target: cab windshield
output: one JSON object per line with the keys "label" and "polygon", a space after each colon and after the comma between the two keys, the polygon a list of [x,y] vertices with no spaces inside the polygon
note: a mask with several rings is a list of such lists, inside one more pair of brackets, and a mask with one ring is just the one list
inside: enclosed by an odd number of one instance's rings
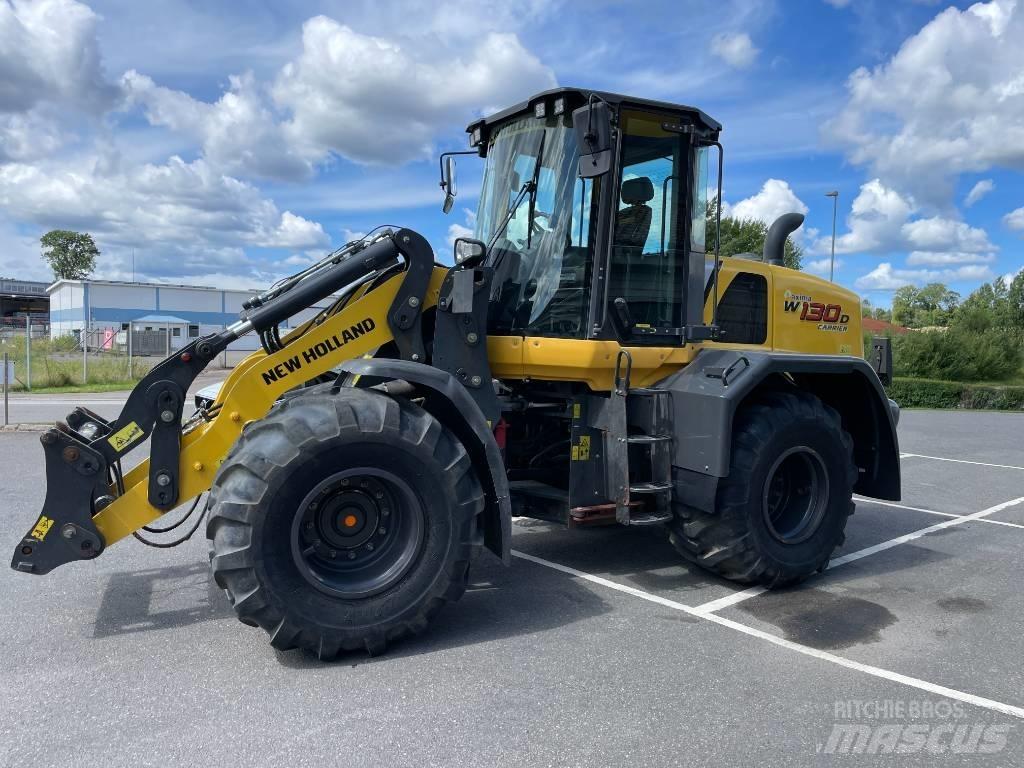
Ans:
{"label": "cab windshield", "polygon": [[[496,269],[489,324],[491,332],[565,336],[580,336],[585,328],[592,233],[593,182],[577,178],[578,152],[576,137],[567,118],[537,119],[531,116],[503,125],[490,139],[474,237],[491,246],[489,262]],[[536,188],[531,196],[529,184],[536,178]]]}

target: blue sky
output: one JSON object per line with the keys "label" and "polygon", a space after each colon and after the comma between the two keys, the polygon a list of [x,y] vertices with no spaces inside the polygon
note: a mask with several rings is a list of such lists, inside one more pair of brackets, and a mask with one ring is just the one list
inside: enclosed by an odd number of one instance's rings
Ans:
{"label": "blue sky", "polygon": [[1024,258],[1024,2],[949,3],[914,0],[745,0],[648,2],[545,0],[271,2],[130,2],[39,0],[0,5],[0,273],[45,279],[37,238],[51,227],[90,230],[103,250],[98,276],[130,279],[133,250],[138,279],[248,287],[264,284],[381,223],[421,230],[448,261],[451,238],[470,225],[479,167],[471,157],[460,163],[460,198],[451,216],[441,216],[436,153],[465,147],[464,126],[476,116],[556,84],[591,87],[698,105],[725,125],[725,200],[732,214],[770,219],[791,209],[807,213],[800,237],[808,269],[826,273],[833,206],[825,191],[840,191],[836,279],[883,306],[899,285],[941,280],[965,295],[982,282],[1018,271]]}

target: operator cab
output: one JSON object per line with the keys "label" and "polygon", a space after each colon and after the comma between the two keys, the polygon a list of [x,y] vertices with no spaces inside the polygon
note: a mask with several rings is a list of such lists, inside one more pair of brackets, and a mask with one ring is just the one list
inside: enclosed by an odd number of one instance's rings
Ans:
{"label": "operator cab", "polygon": [[[472,148],[486,160],[473,237],[486,247],[485,266],[494,269],[488,324],[488,334],[629,340],[631,344],[673,345],[701,335],[706,277],[705,247],[709,152],[716,144],[722,126],[696,108],[574,88],[560,88],[541,93],[520,104],[469,125]],[[454,193],[454,180],[445,189]]]}

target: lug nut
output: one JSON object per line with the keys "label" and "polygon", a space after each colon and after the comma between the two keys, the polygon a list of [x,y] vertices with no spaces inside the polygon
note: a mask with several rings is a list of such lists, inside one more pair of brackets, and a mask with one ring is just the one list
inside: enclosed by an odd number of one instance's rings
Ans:
{"label": "lug nut", "polygon": [[368,543],[366,546],[367,551],[373,551],[374,547],[375,546],[371,543]]}
{"label": "lug nut", "polygon": [[376,500],[377,499],[382,499],[384,495],[382,491],[377,491],[375,495]]}
{"label": "lug nut", "polygon": [[471,382],[472,386],[478,386],[480,385],[482,380],[480,376],[475,375],[471,377]]}
{"label": "lug nut", "polygon": [[348,559],[352,560],[356,558],[356,553],[354,552],[349,552],[348,555]]}
{"label": "lug nut", "polygon": [[333,549],[329,551],[329,555],[332,559],[336,558],[337,554],[337,551]]}
{"label": "lug nut", "polygon": [[168,423],[172,422],[174,420],[175,416],[174,412],[170,410],[165,410],[161,412],[160,418],[163,422]]}
{"label": "lug nut", "polygon": [[386,528],[382,527],[380,529],[379,527],[378,534],[381,535],[385,535],[386,533]]}
{"label": "lug nut", "polygon": [[419,306],[420,302],[419,298],[415,296],[411,296],[408,301],[409,305],[414,308]]}
{"label": "lug nut", "polygon": [[381,515],[385,517],[389,516],[390,512],[391,511],[387,508],[382,508],[381,511]]}
{"label": "lug nut", "polygon": [[156,482],[158,486],[163,487],[170,485],[171,481],[170,475],[166,473],[159,473],[156,477]]}
{"label": "lug nut", "polygon": [[467,341],[471,344],[475,344],[478,340],[478,335],[474,332],[470,332],[472,333],[467,334]]}
{"label": "lug nut", "polygon": [[69,522],[62,527],[61,532],[62,536],[66,539],[73,539],[76,533],[76,529],[74,525]]}

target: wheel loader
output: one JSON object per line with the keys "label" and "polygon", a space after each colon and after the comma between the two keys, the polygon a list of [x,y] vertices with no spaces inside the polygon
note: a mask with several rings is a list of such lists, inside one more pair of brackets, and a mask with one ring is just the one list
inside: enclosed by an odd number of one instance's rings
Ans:
{"label": "wheel loader", "polygon": [[[484,166],[473,237],[454,241],[454,267],[438,264],[428,240],[410,229],[381,227],[248,301],[235,324],[189,343],[148,372],[111,422],[81,407],[41,435],[47,476],[41,515],[13,552],[13,569],[38,576],[70,562],[94,559],[129,534],[162,547],[183,541],[205,521],[213,577],[244,624],[263,627],[276,649],[303,648],[326,660],[354,648],[380,654],[391,642],[424,630],[439,608],[463,595],[471,562],[484,549],[510,564],[513,516],[535,517],[576,530],[596,526],[661,526],[684,560],[731,580],[774,588],[794,584],[825,568],[854,509],[853,496],[900,499],[896,406],[883,391],[892,355],[880,344],[872,364],[865,360],[858,297],[833,284],[783,266],[783,243],[803,217],[788,213],[771,226],[762,253],[720,258],[717,248],[723,160],[719,123],[694,107],[577,88],[557,88],[469,125],[469,150],[440,156],[445,213],[456,199],[456,153]],[[236,338],[257,333],[263,347],[234,368],[216,394],[188,404],[185,397],[197,375]],[[322,303],[328,307],[282,334],[284,321]],[[180,527],[188,533],[164,544],[148,537]],[[132,451],[149,452],[145,461],[125,460]]]}

